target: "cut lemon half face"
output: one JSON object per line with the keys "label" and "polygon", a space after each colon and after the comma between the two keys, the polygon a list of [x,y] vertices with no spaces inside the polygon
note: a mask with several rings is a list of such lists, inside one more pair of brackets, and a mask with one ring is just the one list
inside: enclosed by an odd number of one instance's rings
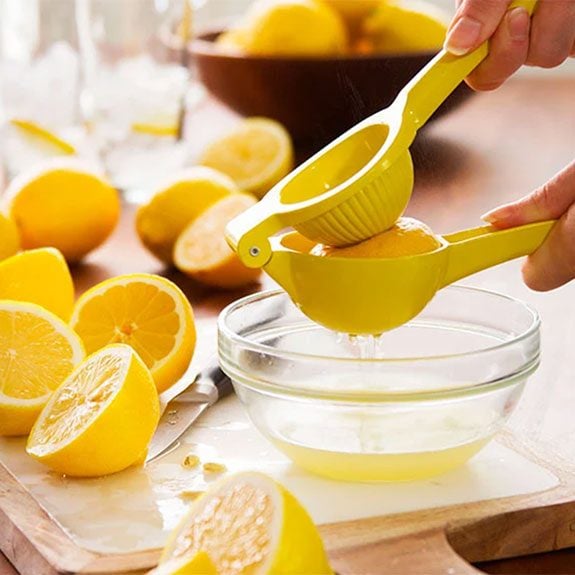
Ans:
{"label": "cut lemon half face", "polygon": [[92,355],[77,367],[54,393],[36,421],[28,440],[27,451],[30,455],[53,470],[70,476],[87,477],[107,475],[124,469],[143,460],[150,440],[159,421],[159,401],[152,377],[145,365],[131,347],[121,344],[106,347]]}
{"label": "cut lemon half face", "polygon": [[122,343],[130,345],[138,354],[150,370],[160,392],[170,387],[182,376],[189,366],[195,348],[196,334],[192,308],[186,297],[174,283],[162,277],[151,274],[129,274],[107,280],[91,288],[78,299],[70,323],[83,341],[87,352],[91,353],[109,344]]}
{"label": "cut lemon half face", "polygon": [[84,358],[84,350],[80,339],[65,322],[52,313],[33,303],[0,300],[0,435],[25,435],[29,433],[36,419],[53,392]]}
{"label": "cut lemon half face", "polygon": [[197,281],[206,285],[227,289],[239,288],[254,283],[262,273],[260,269],[246,267],[228,245],[225,238],[225,228],[232,219],[258,202],[254,196],[246,194],[234,194],[223,198],[209,208],[189,225],[179,236],[174,246],[174,262],[179,269]]}
{"label": "cut lemon half face", "polygon": [[231,132],[207,147],[200,160],[201,164],[222,172],[232,178],[242,191],[253,194],[259,198],[263,197],[269,190],[293,169],[294,163],[294,154],[292,141],[288,132],[280,123],[270,119],[257,117],[246,119]]}
{"label": "cut lemon half face", "polygon": [[248,472],[231,476],[217,483],[191,506],[190,510],[172,534],[163,552],[161,564],[194,556],[203,551],[208,554],[219,575],[265,575],[279,573],[286,575],[312,574],[316,575],[331,574],[321,538],[309,515],[297,500],[284,487],[263,474]]}

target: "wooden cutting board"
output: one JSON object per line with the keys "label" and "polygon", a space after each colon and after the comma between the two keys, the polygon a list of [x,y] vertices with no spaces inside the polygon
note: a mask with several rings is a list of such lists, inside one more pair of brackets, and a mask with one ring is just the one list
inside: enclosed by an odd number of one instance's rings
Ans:
{"label": "wooden cutting board", "polygon": [[507,433],[503,433],[464,468],[433,480],[399,484],[348,484],[316,478],[295,467],[254,430],[235,397],[227,399],[208,411],[184,440],[182,446],[146,469],[133,469],[111,477],[92,480],[71,480],[51,474],[25,455],[23,440],[0,440],[0,548],[24,575],[52,575],[68,573],[119,574],[150,568],[156,563],[160,548],[168,532],[186,510],[192,492],[203,490],[214,478],[198,470],[186,470],[180,465],[184,456],[192,450],[205,461],[225,462],[230,472],[256,468],[277,478],[300,499],[320,526],[334,567],[340,575],[368,573],[443,573],[452,575],[477,572],[462,558],[475,562],[544,551],[575,545],[575,473],[566,463],[542,458]]}

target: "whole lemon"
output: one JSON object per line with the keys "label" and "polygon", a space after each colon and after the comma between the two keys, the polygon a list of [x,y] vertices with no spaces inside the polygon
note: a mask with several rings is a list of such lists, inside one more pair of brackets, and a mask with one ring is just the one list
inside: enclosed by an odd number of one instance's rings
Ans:
{"label": "whole lemon", "polygon": [[136,231],[143,245],[159,259],[171,265],[174,245],[180,233],[194,220],[210,206],[227,195],[240,192],[238,188],[229,176],[210,168],[199,165],[173,175],[170,179],[163,183],[147,203],[140,206],[136,215]]}
{"label": "whole lemon", "polygon": [[29,249],[44,247],[54,247],[59,249],[69,263],[79,261],[88,253],[103,243],[110,235],[118,222],[120,211],[120,201],[118,192],[105,181],[96,171],[76,160],[58,160],[40,166],[32,171],[23,173],[12,181],[7,190],[4,201],[4,208],[18,227],[22,248]]}
{"label": "whole lemon", "polygon": [[310,55],[314,56],[340,54],[347,50],[348,40],[345,25],[339,14],[319,0],[260,0],[253,4],[244,21],[239,27],[245,31],[242,36],[245,51],[251,54],[262,55]]}
{"label": "whole lemon", "polygon": [[443,44],[446,35],[448,19],[445,14],[435,6],[423,0],[398,1],[394,2],[389,0],[381,3],[379,8],[363,23],[363,37],[372,43],[374,51],[379,53],[392,54],[439,50]]}

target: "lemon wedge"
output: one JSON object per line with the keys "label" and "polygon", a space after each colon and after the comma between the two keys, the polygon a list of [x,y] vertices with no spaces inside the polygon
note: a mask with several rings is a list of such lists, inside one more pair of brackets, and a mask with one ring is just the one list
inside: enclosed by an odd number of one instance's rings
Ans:
{"label": "lemon wedge", "polygon": [[139,355],[150,370],[159,391],[163,391],[175,383],[186,371],[192,358],[196,341],[196,333],[192,308],[186,297],[174,283],[162,277],[151,274],[129,274],[107,280],[91,288],[78,299],[71,320],[71,326],[81,337],[89,354],[109,344],[122,343],[130,345]]}
{"label": "lemon wedge", "polygon": [[70,476],[83,477],[101,476],[120,471],[143,460],[149,442],[159,421],[159,400],[151,374],[137,354],[127,344],[110,345],[90,356],[76,368],[54,393],[40,414],[30,434],[26,449],[30,455],[53,470]]}
{"label": "lemon wedge", "polygon": [[278,182],[293,169],[294,163],[293,145],[290,136],[284,127],[276,121],[265,118],[250,118],[241,123],[227,135],[208,146],[201,157],[200,163],[220,171],[231,177],[243,192],[250,193],[261,198]]}
{"label": "lemon wedge", "polygon": [[260,473],[246,472],[230,476],[217,482],[202,496],[193,503],[188,513],[170,536],[163,553],[160,565],[175,560],[194,557],[202,551],[208,554],[219,575],[266,575],[270,574],[297,575],[307,574],[322,575],[331,573],[321,538],[309,515],[292,494],[274,480]]}
{"label": "lemon wedge", "polygon": [[84,357],[84,350],[80,339],[65,322],[50,312],[32,303],[0,300],[0,435],[27,435],[36,419],[52,393],[66,378]]}

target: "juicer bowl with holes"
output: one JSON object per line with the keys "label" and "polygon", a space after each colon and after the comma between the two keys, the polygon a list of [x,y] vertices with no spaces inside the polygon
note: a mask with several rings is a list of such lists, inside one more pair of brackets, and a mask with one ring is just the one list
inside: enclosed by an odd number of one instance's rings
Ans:
{"label": "juicer bowl with holes", "polygon": [[528,378],[538,368],[540,351],[540,322],[537,313],[523,302],[494,292],[452,285],[440,291],[418,317],[376,339],[371,336],[352,337],[327,330],[308,319],[283,291],[268,291],[246,297],[228,306],[220,315],[218,327],[220,366],[230,376],[237,394],[256,428],[295,464],[315,474],[338,480],[368,482],[422,480],[463,466],[496,436],[517,404]]}

